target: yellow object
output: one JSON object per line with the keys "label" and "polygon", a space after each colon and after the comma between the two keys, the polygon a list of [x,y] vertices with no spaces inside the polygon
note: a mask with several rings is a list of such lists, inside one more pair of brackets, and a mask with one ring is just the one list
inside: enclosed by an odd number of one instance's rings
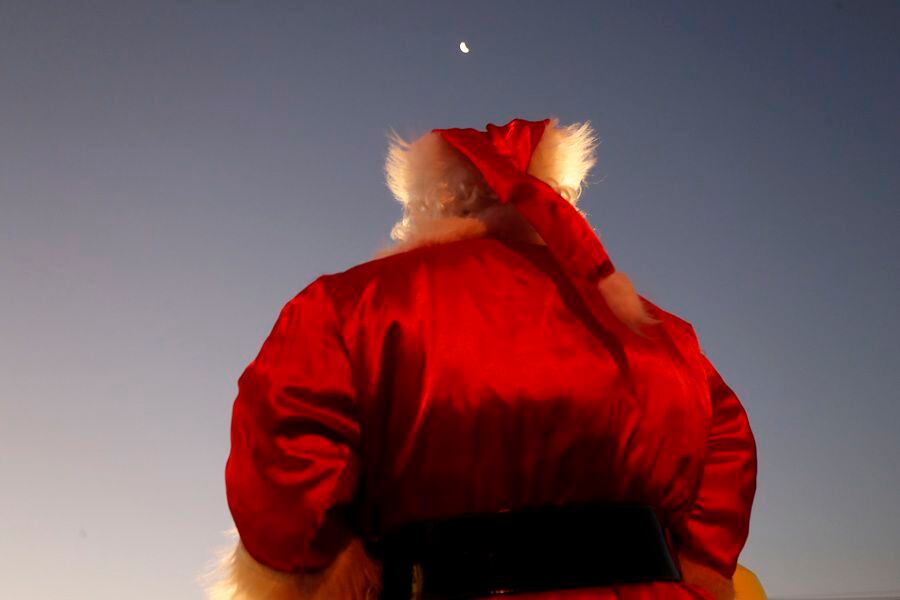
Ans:
{"label": "yellow object", "polygon": [[739,564],[738,564],[733,577],[733,583],[735,591],[735,600],[768,600],[765,592],[757,577],[753,572]]}

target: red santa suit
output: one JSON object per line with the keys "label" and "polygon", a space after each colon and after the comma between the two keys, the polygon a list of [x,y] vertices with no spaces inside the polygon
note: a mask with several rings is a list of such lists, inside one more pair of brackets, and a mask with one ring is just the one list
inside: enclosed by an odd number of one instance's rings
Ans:
{"label": "red santa suit", "polygon": [[[338,274],[321,276],[287,303],[257,356],[240,377],[233,411],[232,446],[226,469],[227,500],[241,539],[228,580],[219,584],[216,598],[364,598],[378,590],[378,564],[367,555],[361,539],[411,523],[463,515],[603,501],[651,505],[665,530],[683,581],[637,583],[538,593],[528,597],[649,600],[726,598],[747,533],[756,480],[755,443],[743,406],[701,350],[691,325],[637,295],[615,268],[573,201],[591,160],[589,129],[518,120],[486,130],[437,130],[416,144],[394,144],[388,181],[400,199],[410,205],[423,184],[415,162],[426,146],[445,158],[419,207],[410,208],[395,233],[406,240],[391,253]],[[538,171],[556,167],[555,178]]]}

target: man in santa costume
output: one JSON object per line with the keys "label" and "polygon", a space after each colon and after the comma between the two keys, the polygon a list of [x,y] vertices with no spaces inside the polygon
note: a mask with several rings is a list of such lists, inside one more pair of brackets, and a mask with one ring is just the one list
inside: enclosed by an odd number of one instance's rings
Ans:
{"label": "man in santa costume", "polygon": [[338,274],[321,276],[287,303],[257,356],[239,378],[226,480],[228,501],[240,539],[223,566],[226,576],[209,591],[215,599],[484,598],[507,593],[517,598],[622,600],[735,599],[764,596],[751,574],[736,564],[747,536],[756,483],[756,445],[743,407],[703,353],[691,325],[639,296],[625,275],[616,270],[599,239],[575,205],[594,158],[595,137],[589,126],[515,119],[503,127],[435,130],[410,144],[394,137],[387,162],[387,183],[405,210],[392,235],[398,244],[378,258]]}

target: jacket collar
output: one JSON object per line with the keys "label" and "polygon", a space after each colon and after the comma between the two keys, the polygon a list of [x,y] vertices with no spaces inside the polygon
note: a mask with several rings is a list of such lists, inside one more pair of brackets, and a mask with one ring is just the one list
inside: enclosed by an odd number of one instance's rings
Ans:
{"label": "jacket collar", "polygon": [[377,251],[374,258],[380,258],[408,251],[417,248],[447,243],[467,239],[490,237],[503,240],[544,244],[540,237],[512,206],[504,205],[496,205],[475,216],[446,216],[420,221],[407,238],[396,242]]}

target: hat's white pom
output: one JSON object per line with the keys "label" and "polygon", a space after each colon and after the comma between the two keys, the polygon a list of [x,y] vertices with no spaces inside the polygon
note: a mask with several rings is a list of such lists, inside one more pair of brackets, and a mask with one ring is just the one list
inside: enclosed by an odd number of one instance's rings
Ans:
{"label": "hat's white pom", "polygon": [[641,334],[642,327],[660,323],[660,321],[649,314],[643,302],[637,293],[630,279],[622,271],[617,271],[599,281],[598,287],[606,303],[615,316],[635,333]]}

